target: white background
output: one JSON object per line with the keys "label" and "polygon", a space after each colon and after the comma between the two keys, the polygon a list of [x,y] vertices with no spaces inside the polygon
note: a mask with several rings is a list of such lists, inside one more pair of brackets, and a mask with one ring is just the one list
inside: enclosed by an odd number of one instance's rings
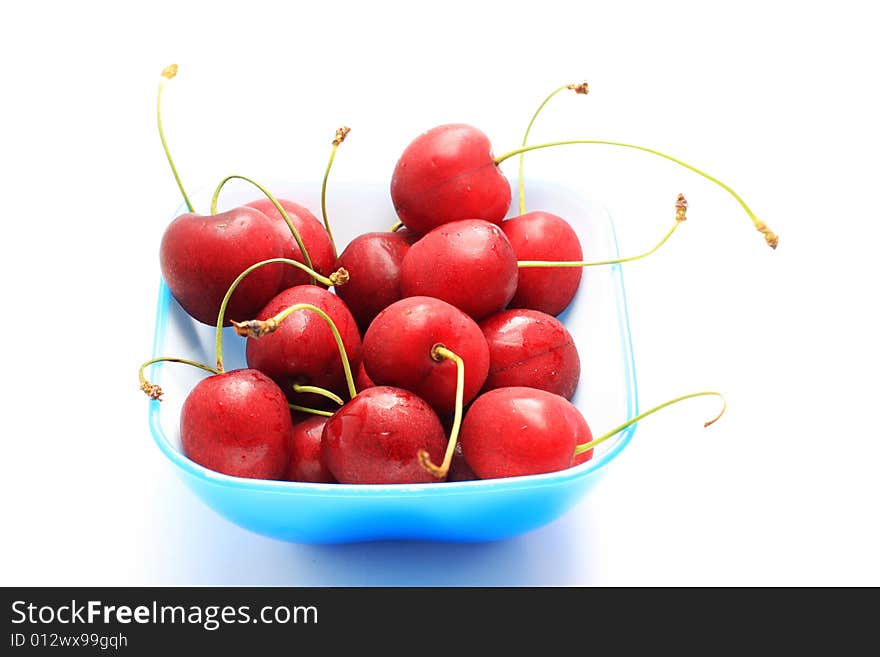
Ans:
{"label": "white background", "polygon": [[[5,9],[0,29],[0,170],[5,356],[3,360],[0,584],[583,585],[880,585],[877,338],[878,146],[877,38],[864,3],[613,3],[613,8],[546,0],[535,3],[192,3],[17,3]],[[597,147],[538,153],[527,162],[527,174],[568,184],[610,208],[623,253],[635,253],[665,230],[676,193],[688,194],[690,219],[658,255],[625,269],[642,409],[693,389],[716,388],[726,392],[730,412],[709,430],[700,425],[716,409],[712,401],[692,401],[647,419],[598,487],[575,510],[543,529],[502,543],[459,545],[392,543],[327,547],[291,545],[257,537],[217,517],[185,489],[150,439],[146,400],[136,387],[137,365],[150,356],[161,233],[180,200],[155,132],[155,93],[160,69],[173,61],[181,66],[166,95],[166,131],[186,186],[194,189],[214,184],[227,173],[309,180],[321,177],[334,128],[345,123],[353,130],[337,158],[334,179],[385,181],[409,139],[435,124],[460,120],[480,126],[500,153],[516,146],[532,111],[549,91],[563,83],[588,79],[591,95],[558,97],[535,126],[533,141],[572,137],[624,140],[664,150],[709,171],[735,188],[781,238],[777,252],[768,249],[731,197],[702,179],[655,157]]]}

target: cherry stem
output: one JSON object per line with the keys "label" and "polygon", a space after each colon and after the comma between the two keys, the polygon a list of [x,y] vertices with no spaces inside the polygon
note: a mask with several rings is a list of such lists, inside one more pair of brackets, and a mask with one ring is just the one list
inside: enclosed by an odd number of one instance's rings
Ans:
{"label": "cherry stem", "polygon": [[144,375],[144,370],[148,367],[159,362],[170,362],[186,364],[203,370],[215,375],[221,373],[215,369],[201,363],[194,361],[180,358],[170,357],[158,357],[147,361],[141,365],[139,371],[140,389],[152,399],[162,401],[163,392],[161,386],[149,382]]}
{"label": "cherry stem", "polygon": [[[524,148],[527,144],[528,138],[533,124],[545,105],[555,96],[565,90],[572,90],[577,93],[584,94],[588,93],[588,86],[586,82],[578,84],[570,84],[564,85],[556,89],[544,99],[533,115],[524,134],[522,142]],[[523,172],[524,153],[521,153],[519,159],[518,183],[519,201],[519,215],[526,214],[525,190]]]}
{"label": "cherry stem", "polygon": [[310,408],[290,403],[288,405],[291,410],[327,417],[330,417],[335,414],[332,412],[316,409]]}
{"label": "cherry stem", "polygon": [[653,248],[639,255],[600,261],[518,261],[516,265],[520,268],[559,267],[585,267],[615,264],[630,262],[647,257],[656,252],[671,236],[676,229],[686,218],[687,202],[682,194],[679,194],[676,204],[676,217],[675,222],[668,232],[664,236]]}
{"label": "cherry stem", "polygon": [[708,427],[719,419],[724,413],[726,409],[726,401],[724,397],[721,393],[712,391],[703,391],[684,395],[668,401],[636,416],[628,421],[605,434],[588,442],[576,446],[574,454],[576,456],[585,452],[600,444],[616,434],[642,419],[666,407],[684,400],[701,396],[716,396],[720,398],[722,402],[722,408],[718,415],[711,420],[704,423],[704,427]]}
{"label": "cherry stem", "polygon": [[398,231],[399,230],[404,227],[404,225],[402,221],[397,221],[390,227],[389,232],[393,233]]}
{"label": "cherry stem", "polygon": [[495,158],[494,163],[499,166],[504,160],[519,154],[535,150],[563,145],[584,144],[592,144],[616,146],[633,149],[653,154],[673,162],[696,173],[719,186],[730,194],[740,205],[752,221],[756,229],[763,234],[765,240],[770,247],[775,249],[778,243],[778,237],[763,222],[759,220],[741,197],[730,187],[716,178],[701,170],[676,158],[656,150],[632,144],[611,141],[597,140],[567,140],[540,144],[523,147],[509,152]]}
{"label": "cherry stem", "polygon": [[[287,224],[300,250],[306,265],[307,265],[311,271],[314,267],[307,250],[298,231],[286,211],[272,194],[263,186],[249,178],[239,175],[230,175],[223,179],[218,185],[213,195],[211,205],[211,215],[217,214],[217,205],[220,192],[227,182],[234,179],[239,179],[247,182],[258,188],[272,203],[276,209],[281,215]],[[316,276],[312,275],[312,283],[316,283]]]}
{"label": "cherry stem", "polygon": [[219,372],[223,372],[222,347],[222,330],[225,323],[225,317],[226,309],[233,293],[244,278],[257,269],[270,264],[288,264],[308,273],[314,278],[326,285],[338,285],[348,281],[347,271],[342,268],[328,277],[324,277],[302,263],[291,259],[281,258],[273,258],[256,263],[243,271],[232,283],[224,296],[220,306],[216,327],[215,346],[216,366]]}
{"label": "cherry stem", "polygon": [[322,215],[325,227],[331,242],[334,254],[334,258],[338,256],[336,245],[329,222],[326,206],[326,189],[329,176],[335,157],[338,147],[345,139],[350,130],[347,126],[343,126],[336,130],[335,136],[332,142],[332,148],[330,157],[323,178],[321,190],[321,203]]}
{"label": "cherry stem", "polygon": [[350,398],[354,399],[357,393],[353,378],[350,364],[341,335],[332,319],[325,311],[311,304],[305,303],[297,303],[286,308],[267,320],[251,320],[244,322],[232,322],[238,334],[244,337],[257,339],[275,331],[286,318],[293,313],[300,310],[309,310],[319,315],[330,328],[339,351],[342,362]]}
{"label": "cherry stem", "polygon": [[157,119],[159,134],[162,145],[164,151],[178,187],[182,195],[189,212],[193,212],[194,208],[187,195],[182,183],[168,147],[164,133],[161,114],[161,103],[165,82],[174,78],[177,72],[178,68],[176,64],[171,64],[162,71],[158,88],[157,101]]}
{"label": "cherry stem", "polygon": [[430,456],[426,450],[421,449],[417,452],[420,465],[428,472],[439,479],[445,478],[449,470],[457,441],[461,423],[463,410],[464,368],[464,362],[462,358],[439,343],[432,346],[431,356],[436,362],[446,359],[455,361],[457,371],[457,376],[454,419],[443,461],[439,467],[431,462]]}
{"label": "cherry stem", "polygon": [[337,395],[331,391],[317,386],[303,385],[294,383],[292,386],[293,390],[298,393],[312,393],[317,394],[331,400],[340,406],[344,405],[344,401]]}

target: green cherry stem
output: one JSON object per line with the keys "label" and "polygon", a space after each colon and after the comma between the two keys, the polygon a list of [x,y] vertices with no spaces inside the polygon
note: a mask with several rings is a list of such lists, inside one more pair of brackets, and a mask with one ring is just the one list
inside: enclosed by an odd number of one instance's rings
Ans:
{"label": "green cherry stem", "polygon": [[317,394],[331,400],[340,406],[344,405],[344,401],[337,395],[331,391],[317,386],[303,385],[294,383],[292,386],[293,390],[298,393],[312,393]]}
{"label": "green cherry stem", "polygon": [[396,232],[404,227],[404,225],[402,221],[397,221],[390,227],[389,232],[393,232],[392,233]]}
{"label": "green cherry stem", "polygon": [[165,82],[172,79],[176,76],[178,68],[176,64],[171,64],[162,71],[158,88],[157,101],[157,119],[159,134],[162,145],[164,151],[178,187],[182,195],[189,212],[193,212],[194,208],[188,197],[184,188],[173,160],[165,138],[161,114],[161,103]]}
{"label": "green cherry stem", "polygon": [[336,130],[335,136],[332,142],[332,148],[330,157],[323,177],[321,191],[321,205],[323,221],[334,251],[334,256],[338,256],[336,245],[329,222],[326,206],[326,189],[329,176],[335,157],[338,147],[345,139],[350,130],[347,126],[343,126]]}
{"label": "green cherry stem", "polygon": [[233,293],[242,280],[255,270],[267,265],[279,263],[293,266],[310,274],[313,278],[326,285],[342,285],[348,281],[348,272],[342,267],[328,277],[324,277],[300,262],[291,259],[281,258],[273,258],[256,263],[243,271],[232,283],[224,296],[219,309],[216,327],[215,344],[216,367],[220,372],[224,372],[222,354],[222,331],[225,321],[226,308]]}
{"label": "green cherry stem", "polygon": [[759,220],[741,197],[730,187],[716,178],[701,170],[676,158],[656,150],[632,144],[601,140],[569,140],[565,141],[550,142],[523,147],[494,158],[495,165],[499,165],[508,158],[530,151],[546,148],[565,145],[583,144],[606,145],[633,149],[659,156],[675,163],[694,172],[719,186],[730,194],[739,204],[750,218],[755,228],[763,235],[765,240],[770,247],[775,249],[778,243],[778,237],[763,222]]}
{"label": "green cherry stem", "polygon": [[638,415],[626,422],[603,435],[588,442],[579,445],[575,448],[574,455],[576,456],[593,448],[642,419],[666,407],[687,399],[703,396],[716,396],[720,398],[722,402],[722,409],[716,417],[709,421],[704,423],[704,427],[708,427],[720,418],[724,413],[726,409],[726,401],[721,393],[712,391],[704,391],[689,394],[678,397],[668,401]]}
{"label": "green cherry stem", "polygon": [[433,464],[427,451],[423,449],[418,450],[418,457],[420,465],[428,472],[439,479],[445,478],[450,467],[459,434],[463,410],[464,362],[462,358],[438,342],[431,348],[431,357],[436,361],[447,359],[455,362],[457,371],[454,420],[444,458],[440,466]]}
{"label": "green cherry stem", "polygon": [[238,335],[248,338],[258,339],[277,330],[282,322],[291,314],[300,310],[308,310],[318,314],[330,328],[339,351],[342,362],[350,398],[354,399],[357,393],[349,361],[342,338],[334,322],[325,311],[311,304],[305,303],[297,303],[286,308],[267,320],[251,320],[243,322],[232,322]]}
{"label": "green cherry stem", "polygon": [[686,220],[687,202],[683,195],[679,193],[676,203],[676,215],[675,222],[671,228],[653,248],[641,254],[629,257],[598,261],[518,261],[516,265],[520,268],[561,267],[585,267],[616,264],[630,262],[644,258],[656,252],[666,242],[681,223]]}
{"label": "green cherry stem", "polygon": [[[281,215],[287,224],[300,250],[306,265],[311,269],[314,269],[311,259],[299,233],[286,211],[272,194],[263,186],[251,179],[241,175],[234,174],[226,177],[219,183],[212,197],[211,206],[211,215],[217,214],[217,205],[220,192],[227,182],[234,179],[239,179],[249,183],[258,188],[272,203],[276,209]],[[315,284],[316,278],[313,274],[311,283]]]}
{"label": "green cherry stem", "polygon": [[316,409],[310,408],[290,403],[288,405],[291,410],[327,417],[331,417],[334,413],[332,412]]}
{"label": "green cherry stem", "polygon": [[[522,142],[522,147],[526,147],[532,125],[546,104],[555,96],[565,90],[572,90],[580,94],[587,94],[589,90],[587,82],[583,82],[578,84],[569,84],[559,87],[549,94],[539,106],[533,115],[526,129]],[[519,204],[519,211],[520,215],[525,214],[526,210],[525,193],[523,171],[524,153],[520,153],[519,161],[518,180]]]}
{"label": "green cherry stem", "polygon": [[162,401],[163,392],[160,386],[149,382],[145,377],[144,370],[148,367],[159,362],[170,362],[186,364],[198,368],[215,375],[221,373],[215,369],[201,363],[195,361],[173,357],[158,357],[145,362],[140,366],[139,373],[140,389],[152,399]]}

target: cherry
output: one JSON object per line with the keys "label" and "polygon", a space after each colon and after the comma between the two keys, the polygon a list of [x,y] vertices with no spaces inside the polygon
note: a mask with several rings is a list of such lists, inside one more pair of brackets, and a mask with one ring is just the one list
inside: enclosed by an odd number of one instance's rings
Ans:
{"label": "cherry", "polygon": [[[582,463],[590,458],[595,447],[644,418],[666,407],[684,400],[701,396],[716,396],[725,401],[720,393],[707,391],[687,394],[670,400],[636,416],[597,438],[593,438],[586,421],[575,406],[560,396],[544,391],[521,387],[495,389],[478,397],[470,407],[461,427],[460,441],[464,458],[480,479],[528,475],[557,471]],[[719,414],[703,426],[709,426],[720,418],[726,410],[726,401]]]}
{"label": "cherry", "polygon": [[[501,222],[501,229],[509,240],[518,261],[534,260],[539,261],[579,261],[583,259],[581,244],[575,231],[563,218],[548,212],[533,211]],[[552,315],[558,315],[570,304],[580,284],[583,269],[576,267],[560,268],[525,268],[520,270],[516,290],[508,307],[533,309]]]}
{"label": "cherry", "polygon": [[284,475],[289,459],[290,442],[293,427],[285,396],[275,383],[262,373],[253,369],[240,369],[211,376],[198,383],[188,395],[181,410],[180,423],[181,443],[184,454],[201,465],[221,473],[242,477],[265,479],[280,479]]}
{"label": "cherry", "polygon": [[223,372],[222,358],[218,357],[217,369],[190,360],[168,357],[160,357],[144,362],[139,372],[141,390],[154,400],[161,401],[163,393],[160,387],[147,381],[143,374],[146,367],[161,361],[183,363],[211,372],[211,376],[199,382],[187,396],[181,409],[180,420],[181,445],[184,454],[193,461],[214,471],[233,476],[264,479],[281,479],[289,462],[290,444],[293,427],[286,399],[279,387],[262,373],[251,368]]}
{"label": "cherry", "polygon": [[505,307],[516,292],[518,273],[516,255],[507,238],[498,226],[486,221],[468,219],[443,224],[420,239],[410,248],[401,265],[400,286],[404,296],[430,296],[447,301],[477,320],[481,319]]}
{"label": "cherry", "polygon": [[447,124],[430,129],[415,139],[407,146],[396,165],[391,182],[391,198],[400,220],[417,234],[422,235],[446,222],[462,219],[481,219],[498,224],[508,211],[511,199],[510,184],[500,172],[493,159],[492,149],[487,136],[476,128],[463,124]]}
{"label": "cherry", "polygon": [[[343,302],[334,294],[318,286],[304,285],[287,289],[276,296],[259,312],[256,321],[235,323],[240,334],[260,338],[247,340],[246,357],[248,365],[265,373],[281,387],[292,402],[308,407],[322,404],[321,398],[316,398],[314,388],[319,387],[336,394],[343,394],[347,383],[350,396],[356,394],[351,379],[351,368],[357,368],[361,361],[362,345],[355,321]],[[309,305],[309,312],[293,312],[303,305]],[[259,326],[264,323],[272,326],[265,333]],[[307,385],[311,390],[295,390]],[[343,361],[341,350],[348,356]]]}
{"label": "cherry", "polygon": [[752,211],[741,197],[730,187],[702,170],[657,150],[633,144],[604,140],[567,140],[524,146],[494,158],[487,136],[474,127],[462,124],[449,124],[436,127],[422,134],[407,146],[396,166],[391,183],[391,197],[400,220],[415,233],[422,235],[444,223],[464,219],[482,219],[496,224],[501,222],[510,206],[510,187],[499,167],[506,159],[531,151],[565,145],[581,144],[613,146],[636,150],[658,156],[688,169],[724,189],[739,203],[768,245],[775,249],[779,239]]}
{"label": "cherry", "polygon": [[292,481],[319,483],[334,483],[336,480],[324,462],[322,452],[322,438],[323,430],[328,418],[320,415],[313,415],[294,423],[291,434],[291,441],[290,458],[285,478]]}
{"label": "cherry", "polygon": [[562,323],[553,317],[542,312],[526,309],[514,309],[500,312],[484,320],[479,324],[489,346],[490,360],[489,372],[483,390],[510,387],[527,387],[541,389],[571,399],[577,386],[580,374],[580,360],[572,337]]}
{"label": "cherry", "polygon": [[395,232],[374,232],[358,235],[346,246],[336,262],[335,266],[344,268],[350,273],[350,281],[343,287],[337,289],[337,293],[346,303],[361,330],[365,331],[378,313],[392,303],[402,298],[400,286],[400,267],[415,238],[411,232],[402,230]]}
{"label": "cherry", "polygon": [[437,415],[425,401],[410,391],[388,386],[377,386],[363,391],[337,411],[326,423],[322,438],[322,454],[326,465],[340,483],[367,484],[428,483],[437,479],[420,465],[418,454],[423,449],[433,461],[442,459],[447,445],[447,439]]}
{"label": "cherry", "polygon": [[[222,299],[229,286],[242,270],[256,262],[281,256],[282,245],[269,219],[262,213],[252,208],[239,207],[213,216],[185,213],[174,219],[165,230],[160,247],[160,265],[163,277],[171,293],[189,315],[204,324],[212,324],[216,321]],[[277,291],[284,271],[279,266],[263,268],[239,287],[230,301],[230,315],[242,317],[253,316]]]}
{"label": "cherry", "polygon": [[465,367],[463,394],[463,403],[467,403],[476,396],[485,381],[489,366],[489,352],[487,343],[477,324],[463,312],[448,303],[436,298],[418,296],[405,298],[392,304],[377,315],[364,335],[363,351],[366,374],[379,386],[394,386],[404,388],[417,394],[442,415],[455,409],[456,365],[436,355],[433,350],[436,345],[443,345],[463,359]]}
{"label": "cherry", "polygon": [[464,458],[478,477],[484,479],[544,473],[565,469],[572,465],[575,447],[584,441],[586,424],[577,408],[563,397],[546,391],[523,387],[509,387],[492,390],[480,396],[473,402],[464,418],[459,437]]}
{"label": "cherry", "polygon": [[[278,198],[278,203],[284,208],[299,234],[305,246],[309,261],[307,262],[283,216],[275,207],[270,199],[264,198],[246,204],[263,213],[272,220],[273,226],[283,244],[283,257],[301,262],[322,274],[327,275],[335,269],[334,265],[335,257],[330,237],[322,224],[307,208],[292,201]],[[288,267],[283,275],[278,292],[290,287],[307,284],[312,280],[307,273]]]}

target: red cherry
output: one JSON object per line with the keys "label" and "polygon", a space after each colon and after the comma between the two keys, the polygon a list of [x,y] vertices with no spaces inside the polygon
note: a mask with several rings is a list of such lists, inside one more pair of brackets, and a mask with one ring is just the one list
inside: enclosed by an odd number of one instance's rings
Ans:
{"label": "red cherry", "polygon": [[349,282],[337,288],[336,293],[345,301],[362,331],[366,330],[370,323],[381,310],[402,297],[400,286],[400,268],[404,257],[415,239],[411,232],[402,230],[397,232],[373,232],[360,235],[350,242],[343,251],[336,262],[334,269],[345,268],[349,274]]}
{"label": "red cherry", "polygon": [[[248,365],[265,373],[277,383],[293,403],[308,407],[321,407],[327,402],[324,398],[310,393],[306,394],[293,392],[293,384],[317,386],[341,395],[347,394],[346,381],[341,357],[331,329],[320,316],[310,310],[300,310],[286,317],[274,332],[261,338],[247,340],[246,357]],[[266,320],[295,304],[306,303],[320,308],[331,318],[340,333],[352,370],[356,371],[362,356],[361,339],[354,319],[343,302],[335,295],[319,286],[304,285],[287,289],[273,298],[258,314],[257,319]]]}
{"label": "red cherry", "polygon": [[446,222],[462,219],[483,219],[497,224],[504,218],[510,206],[511,192],[509,183],[501,173],[494,161],[491,145],[487,136],[476,128],[463,124],[448,124],[436,127],[422,134],[409,144],[398,161],[391,180],[391,198],[400,220],[415,233],[422,235]]}
{"label": "red cherry", "polygon": [[447,301],[477,320],[500,310],[506,306],[516,291],[518,272],[516,254],[501,229],[492,223],[480,220],[462,220],[444,224],[430,232],[412,246],[403,261],[400,274],[400,285],[404,296],[431,296]]}
{"label": "red cherry", "polygon": [[[325,276],[334,271],[335,254],[331,240],[324,226],[307,208],[289,200],[277,199],[288,215],[298,232],[312,263],[312,269]],[[289,227],[281,214],[269,198],[262,198],[246,204],[263,213],[272,220],[273,226],[284,246],[282,257],[306,263],[302,253]],[[305,285],[311,282],[310,275],[293,267],[285,267],[279,291],[298,285]]]}
{"label": "red cherry", "polygon": [[233,476],[263,479],[279,479],[283,477],[289,460],[290,441],[293,428],[286,397],[275,383],[262,373],[252,369],[240,369],[210,376],[197,384],[184,401],[180,417],[181,444],[184,454],[192,460],[212,470]]}
{"label": "red cherry", "polygon": [[306,418],[293,424],[291,435],[291,450],[289,462],[286,472],[285,479],[292,481],[319,483],[332,483],[336,481],[332,474],[326,466],[323,459],[321,445],[323,429],[328,418],[317,415],[310,415]]}
{"label": "red cherry", "polygon": [[429,483],[437,480],[420,465],[417,454],[421,450],[427,451],[432,461],[441,462],[447,443],[447,439],[437,415],[426,402],[411,392],[397,388],[381,386],[366,389],[338,410],[326,423],[322,439],[322,453],[327,466],[339,482],[361,484]]}
{"label": "red cherry", "polygon": [[397,386],[411,391],[423,398],[439,413],[444,414],[454,411],[457,374],[456,363],[445,359],[436,360],[431,356],[434,345],[441,344],[462,358],[465,366],[463,404],[475,397],[485,381],[489,365],[489,351],[484,337],[477,324],[460,310],[441,300],[429,297],[409,297],[390,305],[375,318],[364,336],[364,363],[367,374],[378,385]]}
{"label": "red cherry", "polygon": [[[204,324],[216,325],[222,300],[233,281],[247,267],[266,259],[281,257],[282,245],[271,222],[265,215],[253,208],[240,207],[214,215],[183,214],[174,219],[164,232],[160,248],[160,266],[165,281],[174,297],[188,314]],[[280,265],[271,265],[254,272],[237,288],[228,305],[226,317],[250,317],[257,313],[278,290],[284,268]]]}
{"label": "red cherry", "polygon": [[525,309],[514,309],[500,312],[484,320],[480,325],[489,347],[490,357],[490,367],[484,390],[515,386],[541,389],[571,399],[577,386],[580,374],[580,362],[577,350],[571,335],[559,320],[542,312]]}
{"label": "red cherry", "polygon": [[459,438],[466,461],[480,479],[518,476],[558,471],[569,467],[573,464],[575,446],[585,442],[586,423],[577,408],[563,397],[541,390],[522,387],[508,387],[489,391],[475,400],[464,417]]}
{"label": "red cherry", "polygon": [[[583,261],[583,252],[576,233],[563,218],[547,212],[529,212],[502,222],[501,229],[507,237],[519,261]],[[517,289],[509,304],[510,308],[530,308],[555,316],[564,310],[571,302],[579,286],[583,270],[579,267],[556,267],[548,268],[524,267],[519,270]]]}

